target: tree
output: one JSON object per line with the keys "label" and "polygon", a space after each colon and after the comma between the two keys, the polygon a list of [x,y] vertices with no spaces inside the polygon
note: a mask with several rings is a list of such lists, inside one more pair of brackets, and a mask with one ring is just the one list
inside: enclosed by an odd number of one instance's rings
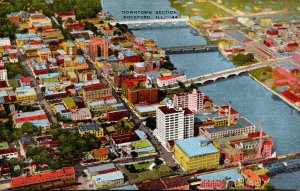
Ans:
{"label": "tree", "polygon": [[29,122],[24,122],[26,123],[22,124],[21,129],[23,134],[25,133],[29,133],[27,134],[31,135],[35,133],[38,133],[38,128],[31,123]]}
{"label": "tree", "polygon": [[0,37],[9,37],[12,41],[15,37],[16,32],[17,34],[17,26],[13,23],[9,21],[6,17],[1,17],[0,20]]}
{"label": "tree", "polygon": [[69,17],[66,22],[69,23],[73,23],[74,22],[72,18],[70,17]]}
{"label": "tree", "polygon": [[95,17],[96,14],[100,11],[101,11],[101,5],[99,0],[77,0],[75,5],[74,7],[76,15],[76,19],[79,20],[87,18]]}
{"label": "tree", "polygon": [[274,190],[275,189],[273,185],[269,183],[267,183],[264,188],[266,190]]}
{"label": "tree", "polygon": [[56,19],[59,24],[61,25],[62,23],[62,19],[59,15]]}
{"label": "tree", "polygon": [[136,158],[138,155],[139,154],[135,151],[133,151],[129,154],[131,154],[132,158]]}
{"label": "tree", "polygon": [[156,119],[155,118],[150,116],[150,118],[149,116],[146,120],[146,126],[150,128],[152,131],[156,129]]}
{"label": "tree", "polygon": [[7,112],[5,110],[1,110],[3,111],[0,111],[0,117],[1,119],[6,118],[8,117]]}
{"label": "tree", "polygon": [[154,163],[158,166],[162,164],[163,162],[161,159],[157,158],[155,158]]}
{"label": "tree", "polygon": [[132,65],[130,65],[129,70],[132,71],[134,70],[134,66]]}

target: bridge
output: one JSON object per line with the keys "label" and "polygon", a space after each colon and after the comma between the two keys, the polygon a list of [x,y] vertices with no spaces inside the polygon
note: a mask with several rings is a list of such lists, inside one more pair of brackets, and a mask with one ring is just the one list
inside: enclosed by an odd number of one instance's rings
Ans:
{"label": "bridge", "polygon": [[161,48],[168,54],[175,54],[182,53],[199,52],[214,52],[219,50],[218,45],[193,45],[189,46],[185,46],[173,47],[169,47]]}
{"label": "bridge", "polygon": [[115,26],[117,23],[122,24],[138,26],[142,24],[146,24],[146,25],[150,26],[155,23],[160,23],[158,24],[162,25],[166,23],[173,23],[171,24],[175,25],[180,22],[184,22],[185,23],[189,21],[189,17],[187,16],[182,16],[184,17],[176,18],[158,19],[152,19],[134,20],[120,21],[112,22],[111,25]]}
{"label": "bridge", "polygon": [[[182,82],[186,85],[186,86],[192,84],[192,83],[200,85],[204,85],[206,83],[211,82],[211,83],[219,80],[223,80],[228,78],[235,77],[243,73],[260,68],[268,66],[274,66],[277,61],[281,61],[286,60],[291,58],[289,57],[282,57],[284,58],[272,59],[264,61],[258,63],[245,66],[242,66],[217,72],[203,75],[188,79],[187,80]],[[173,85],[161,88],[162,90],[167,89],[174,89],[178,88],[178,84],[173,84]]]}

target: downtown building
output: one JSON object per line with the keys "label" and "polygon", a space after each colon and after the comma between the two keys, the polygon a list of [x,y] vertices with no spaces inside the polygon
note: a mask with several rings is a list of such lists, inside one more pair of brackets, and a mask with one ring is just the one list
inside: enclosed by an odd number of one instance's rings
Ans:
{"label": "downtown building", "polygon": [[187,108],[180,108],[176,109],[172,107],[164,106],[160,107],[158,107],[156,111],[156,116],[157,128],[155,134],[157,138],[158,138],[160,142],[165,143],[168,141],[172,140],[174,141],[191,137],[195,136],[194,135],[194,113],[190,110]]}
{"label": "downtown building", "polygon": [[173,100],[174,106],[177,110],[179,107],[186,108],[187,108],[193,112],[198,111],[203,109],[204,96],[203,92],[200,91],[196,89],[194,89],[190,92],[182,93],[175,94]]}
{"label": "downtown building", "polygon": [[93,39],[92,39],[90,43],[89,44],[89,48],[90,58],[94,61],[95,61],[97,57],[102,57],[107,58],[108,56],[108,45],[109,47],[108,41],[102,38],[97,37]]}

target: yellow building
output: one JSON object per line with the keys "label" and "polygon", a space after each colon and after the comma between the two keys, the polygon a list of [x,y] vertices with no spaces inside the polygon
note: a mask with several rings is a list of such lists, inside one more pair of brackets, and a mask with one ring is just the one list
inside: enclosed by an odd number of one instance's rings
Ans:
{"label": "yellow building", "polygon": [[[214,121],[214,126],[216,127],[220,127],[227,126],[228,124],[228,117],[226,116],[219,116],[221,117],[216,117],[212,118],[213,123]],[[236,123],[232,117],[230,122],[231,126],[232,124],[236,124]]]}
{"label": "yellow building", "polygon": [[35,89],[29,86],[22,86],[24,87],[20,87],[16,88],[15,92],[17,100],[20,104],[31,104],[36,102],[37,98]]}
{"label": "yellow building", "polygon": [[260,177],[256,174],[250,169],[244,169],[241,173],[242,176],[245,177],[247,183],[254,186],[256,190],[257,189],[260,189],[261,187],[261,181]]}
{"label": "yellow building", "polygon": [[103,137],[104,135],[104,131],[102,127],[101,128],[99,124],[93,123],[95,124],[90,124],[86,125],[78,126],[78,130],[80,135],[83,136],[85,134],[93,134],[98,138]]}
{"label": "yellow building", "polygon": [[70,55],[75,55],[76,53],[76,49],[75,44],[71,41],[67,41],[63,43],[62,46],[62,47],[67,54]]}
{"label": "yellow building", "polygon": [[199,137],[193,137],[185,139],[183,139],[175,141],[174,152],[174,156],[176,160],[185,170],[190,172],[205,169],[209,169],[217,167],[219,165],[220,155],[219,150],[214,147],[213,145],[206,137],[202,136],[197,136]]}
{"label": "yellow building", "polygon": [[263,17],[265,18],[261,18],[260,23],[261,26],[265,27],[269,26],[272,22],[272,18],[270,17]]}
{"label": "yellow building", "polygon": [[109,148],[103,147],[98,149],[94,149],[91,151],[91,155],[98,161],[102,161],[101,162],[108,160],[109,154],[109,150],[107,149]]}

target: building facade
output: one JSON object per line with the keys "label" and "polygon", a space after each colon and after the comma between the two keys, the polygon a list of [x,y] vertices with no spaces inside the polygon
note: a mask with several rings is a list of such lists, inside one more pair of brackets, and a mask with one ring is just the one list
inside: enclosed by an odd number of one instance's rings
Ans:
{"label": "building facade", "polygon": [[61,169],[60,169],[53,172],[49,172],[38,174],[33,175],[29,176],[12,178],[11,181],[11,188],[14,189],[23,188],[21,187],[26,187],[38,184],[42,184],[48,182],[70,181],[75,181],[75,171],[73,167],[66,167]]}
{"label": "building facade", "polygon": [[112,94],[112,92],[111,87],[102,83],[96,83],[98,84],[86,85],[88,86],[83,86],[83,92],[82,90],[83,99],[86,103],[91,101],[95,101],[99,98],[111,96]]}
{"label": "building facade", "polygon": [[173,108],[166,106],[161,106],[163,107],[158,107],[156,111],[157,129],[156,134],[158,138],[162,142],[166,143],[165,142],[169,140],[177,140],[186,138],[191,137],[194,135],[194,114],[188,109],[187,108],[183,109],[181,108],[177,110]]}
{"label": "building facade", "polygon": [[102,38],[97,37],[97,38],[92,39],[90,43],[89,44],[89,48],[90,58],[94,61],[95,61],[97,57],[102,57],[107,58],[108,56],[108,41]]}
{"label": "building facade", "polygon": [[179,93],[174,95],[173,101],[174,105],[175,108],[179,108],[179,107],[191,109],[189,110],[194,111],[198,111],[203,109],[203,106],[204,94],[200,91],[196,89],[194,89],[190,92],[184,93]]}
{"label": "building facade", "polygon": [[187,171],[194,171],[214,168],[218,166],[219,165],[220,155],[219,150],[214,147],[213,145],[206,137],[202,136],[197,136],[199,137],[192,137],[175,141],[174,152],[174,156],[177,162]]}

